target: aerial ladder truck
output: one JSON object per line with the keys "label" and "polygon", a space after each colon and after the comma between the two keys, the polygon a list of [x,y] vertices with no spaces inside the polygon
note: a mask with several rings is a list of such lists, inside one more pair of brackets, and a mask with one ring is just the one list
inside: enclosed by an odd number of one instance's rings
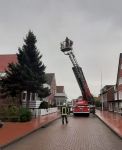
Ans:
{"label": "aerial ladder truck", "polygon": [[76,78],[78,85],[79,85],[82,96],[82,98],[78,98],[74,100],[73,101],[73,113],[74,115],[79,114],[87,114],[89,117],[90,110],[90,106],[93,106],[94,104],[94,99],[90,91],[88,86],[84,75],[82,69],[79,65],[74,54],[72,44],[73,46],[73,41],[72,41],[66,37],[65,41],[61,43],[61,47],[60,48],[62,52],[66,55],[68,55],[73,65],[72,69]]}

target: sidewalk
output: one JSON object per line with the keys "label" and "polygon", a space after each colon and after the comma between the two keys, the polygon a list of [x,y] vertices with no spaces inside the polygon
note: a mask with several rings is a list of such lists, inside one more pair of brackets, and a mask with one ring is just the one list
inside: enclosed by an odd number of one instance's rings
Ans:
{"label": "sidewalk", "polygon": [[122,116],[118,114],[111,112],[106,111],[102,111],[96,110],[96,114],[98,117],[99,118],[113,131],[122,139]]}
{"label": "sidewalk", "polygon": [[0,148],[1,148],[11,143],[16,141],[29,134],[44,126],[45,125],[46,125],[59,118],[60,117],[59,113],[51,113],[53,114],[44,115],[46,116],[41,116],[37,118],[32,119],[31,121],[22,123],[16,122],[17,123],[13,122],[5,122],[3,127],[1,128],[0,129]]}

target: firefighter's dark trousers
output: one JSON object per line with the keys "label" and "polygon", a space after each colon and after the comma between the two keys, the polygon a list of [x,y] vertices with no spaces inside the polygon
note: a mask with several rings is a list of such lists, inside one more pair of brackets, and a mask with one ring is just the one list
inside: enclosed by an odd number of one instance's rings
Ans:
{"label": "firefighter's dark trousers", "polygon": [[65,121],[66,125],[68,122],[67,115],[62,115],[62,123],[63,125]]}

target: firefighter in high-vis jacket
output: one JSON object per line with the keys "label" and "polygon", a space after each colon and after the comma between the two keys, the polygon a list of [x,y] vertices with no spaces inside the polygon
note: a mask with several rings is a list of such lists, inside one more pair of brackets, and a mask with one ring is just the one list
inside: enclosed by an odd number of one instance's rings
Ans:
{"label": "firefighter in high-vis jacket", "polygon": [[67,119],[68,112],[68,108],[65,103],[64,103],[62,107],[61,108],[61,112],[62,120],[62,124],[64,124],[64,121],[67,125],[68,123],[68,117]]}

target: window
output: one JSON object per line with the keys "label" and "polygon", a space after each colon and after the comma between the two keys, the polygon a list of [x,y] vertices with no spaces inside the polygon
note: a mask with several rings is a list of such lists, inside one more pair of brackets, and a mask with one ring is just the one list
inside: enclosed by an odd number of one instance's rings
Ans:
{"label": "window", "polygon": [[119,85],[122,84],[122,77],[120,77],[119,80]]}
{"label": "window", "polygon": [[35,93],[32,93],[32,98],[31,96],[33,102],[35,99]]}
{"label": "window", "polygon": [[26,93],[23,93],[22,95],[22,99],[25,100],[26,98]]}

